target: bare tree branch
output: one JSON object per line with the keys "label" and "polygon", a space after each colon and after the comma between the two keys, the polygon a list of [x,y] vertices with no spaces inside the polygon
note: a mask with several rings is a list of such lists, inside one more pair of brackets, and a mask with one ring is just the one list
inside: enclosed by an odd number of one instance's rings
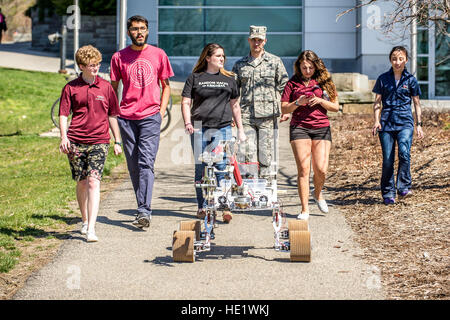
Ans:
{"label": "bare tree branch", "polygon": [[[403,29],[404,33],[414,19],[420,25],[428,26],[429,22],[434,24],[437,33],[442,34],[448,37],[449,35],[447,26],[450,24],[450,0],[392,0],[392,12],[385,13],[384,18],[379,28],[386,36],[398,29]],[[361,0],[353,7],[337,14],[336,22],[337,21],[346,14],[364,7],[371,5],[376,5],[384,1],[381,0]],[[417,10],[413,13],[412,9],[413,5],[416,5]]]}

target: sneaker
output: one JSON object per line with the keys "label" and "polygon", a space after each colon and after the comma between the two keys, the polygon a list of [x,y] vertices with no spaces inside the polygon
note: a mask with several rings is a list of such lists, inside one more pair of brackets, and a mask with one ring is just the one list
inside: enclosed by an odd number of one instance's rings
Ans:
{"label": "sneaker", "polygon": [[232,219],[232,215],[231,211],[227,210],[224,210],[222,216],[224,224],[225,223],[229,223]]}
{"label": "sneaker", "polygon": [[204,219],[206,216],[206,212],[203,208],[199,208],[201,209],[198,209],[196,216],[196,217],[200,219]]}
{"label": "sneaker", "polygon": [[95,231],[87,231],[86,236],[87,234],[87,242],[97,242],[98,240],[97,235],[96,237]]}
{"label": "sneaker", "polygon": [[143,213],[139,213],[136,217],[134,221],[131,223],[135,226],[141,228],[148,228],[150,224],[151,216]]}
{"label": "sneaker", "polygon": [[319,209],[322,213],[328,213],[329,211],[328,206],[325,200],[324,199],[320,200],[317,200],[314,195],[313,197]]}
{"label": "sneaker", "polygon": [[384,198],[384,204],[387,205],[393,204],[395,203],[395,199],[391,197],[387,198]]}
{"label": "sneaker", "polygon": [[81,232],[82,235],[86,235],[87,234],[88,224],[89,223],[82,223]]}
{"label": "sneaker", "polygon": [[412,195],[412,191],[410,190],[405,190],[400,192],[399,191],[399,196],[403,198],[404,198],[408,197]]}
{"label": "sneaker", "polygon": [[308,220],[309,218],[309,212],[305,212],[307,213],[300,213],[297,217],[298,220]]}

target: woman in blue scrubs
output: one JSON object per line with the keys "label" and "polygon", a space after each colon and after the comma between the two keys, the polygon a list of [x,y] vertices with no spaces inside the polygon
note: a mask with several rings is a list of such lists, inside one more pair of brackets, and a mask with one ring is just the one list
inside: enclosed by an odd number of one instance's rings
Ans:
{"label": "woman in blue scrubs", "polygon": [[[410,102],[413,101],[415,112],[417,138],[422,139],[424,135],[422,129],[421,110],[419,96],[421,92],[416,78],[408,72],[405,66],[408,60],[408,52],[403,46],[396,46],[391,51],[389,57],[392,66],[389,71],[380,75],[377,80],[372,92],[376,94],[374,105],[374,124],[372,130],[374,136],[378,133],[382,149],[383,159],[381,183],[381,191],[384,204],[395,204],[396,193],[401,197],[406,197],[411,195],[410,151],[413,138],[414,126],[415,126]],[[394,179],[394,164],[396,143],[398,147],[398,161],[397,180]]]}

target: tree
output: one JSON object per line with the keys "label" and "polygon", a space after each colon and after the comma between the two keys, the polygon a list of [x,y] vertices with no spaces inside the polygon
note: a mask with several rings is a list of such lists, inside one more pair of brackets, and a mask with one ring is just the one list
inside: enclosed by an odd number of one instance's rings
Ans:
{"label": "tree", "polygon": [[[428,26],[429,21],[435,26],[436,33],[443,35],[448,38],[449,34],[448,27],[450,22],[449,15],[450,0],[391,0],[390,2],[393,8],[392,12],[386,14],[383,19],[381,19],[379,26],[380,31],[387,35],[391,35],[394,33],[401,33],[405,34],[409,29],[411,24],[414,20],[420,25]],[[360,8],[370,6],[376,6],[376,5],[387,1],[383,0],[358,0],[358,4],[351,8],[342,12],[337,15],[337,20],[347,13],[357,10]]]}

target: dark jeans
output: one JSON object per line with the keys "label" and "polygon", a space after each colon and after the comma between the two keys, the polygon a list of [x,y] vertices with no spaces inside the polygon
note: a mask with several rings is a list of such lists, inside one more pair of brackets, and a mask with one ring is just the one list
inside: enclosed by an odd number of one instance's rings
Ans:
{"label": "dark jeans", "polygon": [[[409,128],[397,131],[379,131],[379,137],[382,149],[383,159],[381,183],[381,191],[383,198],[395,198],[396,190],[400,193],[400,192],[411,189],[410,157],[410,153],[413,137],[413,128]],[[398,166],[396,183],[395,185],[394,178],[395,146],[397,142],[398,148]]]}
{"label": "dark jeans", "polygon": [[151,207],[152,193],[154,181],[154,165],[159,145],[160,136],[161,116],[158,111],[156,114],[141,120],[129,120],[118,118],[119,126],[124,148],[124,152],[127,160],[127,166],[133,186],[136,197],[138,209],[138,213],[151,214]]}
{"label": "dark jeans", "polygon": [[[231,140],[232,136],[231,126],[227,126],[219,129],[211,128],[203,128],[194,132],[191,136],[191,145],[194,153],[195,169],[195,174],[194,181],[201,181],[204,173],[204,168],[206,167],[206,163],[198,161],[198,159],[202,152],[206,150],[213,150],[221,140]],[[201,188],[196,188],[196,195],[198,207],[199,209],[204,207],[205,200]],[[226,156],[225,153],[222,162],[215,163],[215,168],[222,171],[226,169]],[[217,184],[219,185],[221,180],[225,177],[225,173],[216,173]]]}

